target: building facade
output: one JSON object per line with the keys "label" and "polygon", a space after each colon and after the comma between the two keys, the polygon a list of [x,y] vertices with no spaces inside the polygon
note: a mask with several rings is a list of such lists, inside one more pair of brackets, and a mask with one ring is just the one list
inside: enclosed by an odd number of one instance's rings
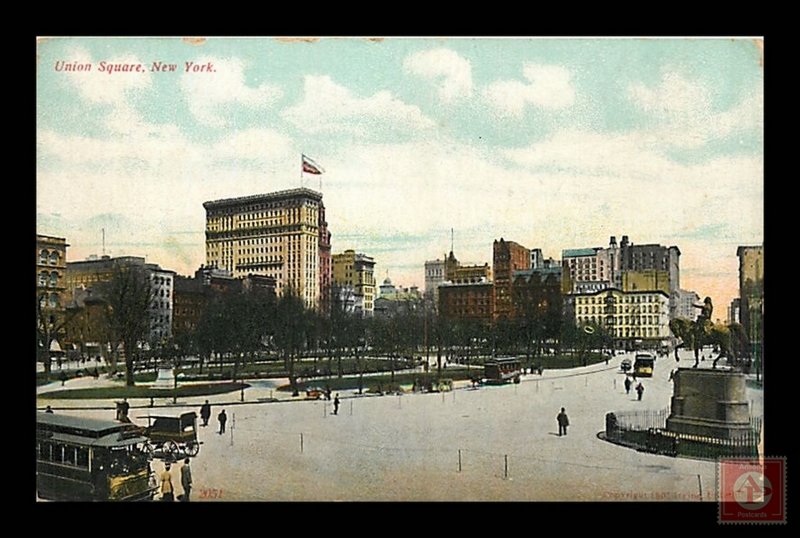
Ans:
{"label": "building facade", "polygon": [[741,323],[750,342],[756,352],[760,347],[763,336],[764,267],[763,246],[740,246],[737,250],[737,255],[739,259],[739,281],[740,315]]}
{"label": "building facade", "polygon": [[361,253],[357,253],[353,250],[347,250],[343,253],[333,255],[332,260],[333,286],[341,293],[351,294],[353,298],[353,311],[367,317],[372,316],[374,312],[374,304],[376,292],[374,272],[375,262],[373,258]]}
{"label": "building facade", "polygon": [[562,287],[564,293],[592,293],[613,286],[613,277],[608,253],[602,247],[591,247],[593,248],[570,249],[563,250],[562,255],[563,274]]}
{"label": "building facade", "polygon": [[678,312],[677,293],[680,288],[680,250],[675,246],[666,247],[658,244],[634,245],[625,234],[618,245],[615,236],[611,236],[608,248],[596,247],[564,250],[562,254],[564,270],[562,289],[565,294],[591,293],[608,288],[613,288],[625,291],[664,291],[670,296],[670,318],[677,317]]}
{"label": "building facade", "polygon": [[437,259],[426,261],[424,265],[425,277],[425,284],[424,291],[426,299],[434,302],[434,304],[438,304],[438,288],[445,280],[445,264],[444,260]]}
{"label": "building facade", "polygon": [[172,320],[174,300],[174,271],[163,269],[157,264],[147,263],[143,257],[128,256],[113,258],[104,255],[100,258],[91,258],[87,260],[67,263],[66,273],[67,293],[74,298],[76,291],[87,291],[95,299],[105,299],[106,286],[113,278],[115,272],[121,268],[127,270],[141,271],[150,285],[151,301],[149,316],[150,326],[148,341],[152,343],[164,343],[172,337]]}
{"label": "building facade", "polygon": [[446,283],[439,287],[439,314],[443,319],[452,320],[468,320],[482,322],[488,324],[493,321],[495,309],[494,299],[495,291],[494,285],[490,282],[465,284]]}
{"label": "building facade", "polygon": [[730,324],[733,323],[741,323],[741,303],[740,298],[737,297],[732,300],[728,308],[727,322]]}
{"label": "building facade", "polygon": [[541,324],[549,334],[554,336],[558,334],[563,316],[563,298],[561,286],[562,274],[562,267],[541,267],[515,272],[513,276],[513,309],[515,318],[521,318]]}
{"label": "building facade", "polygon": [[325,220],[321,193],[305,188],[300,188],[265,194],[205,202],[206,218],[206,264],[227,270],[235,277],[243,277],[249,274],[269,276],[275,279],[279,295],[290,287],[299,295],[307,307],[317,307],[320,299],[320,287],[326,277],[320,273],[320,266],[327,259],[324,250],[330,238],[326,224],[320,229]]}
{"label": "building facade", "polygon": [[68,300],[66,277],[66,253],[69,246],[64,238],[36,234],[36,258],[37,300],[42,313],[51,312],[63,313]]}
{"label": "building facade", "polygon": [[614,288],[607,289],[587,294],[572,294],[567,297],[568,311],[577,325],[592,325],[605,328],[618,346],[628,349],[655,348],[667,343],[670,339],[669,320],[669,295],[662,291],[645,291],[627,292]]}
{"label": "building facade", "polygon": [[677,308],[676,317],[684,318],[694,321],[697,317],[700,311],[695,305],[701,304],[701,298],[696,292],[689,290],[678,290],[676,302],[677,302]]}
{"label": "building facade", "polygon": [[329,313],[330,309],[332,280],[332,263],[331,234],[329,230],[325,215],[325,206],[320,202],[319,211],[319,282],[320,308],[323,313]]}
{"label": "building facade", "polygon": [[513,316],[513,302],[512,297],[514,272],[530,269],[531,257],[530,250],[513,241],[505,241],[501,236],[501,240],[495,240],[493,244],[494,292],[495,318],[509,318]]}

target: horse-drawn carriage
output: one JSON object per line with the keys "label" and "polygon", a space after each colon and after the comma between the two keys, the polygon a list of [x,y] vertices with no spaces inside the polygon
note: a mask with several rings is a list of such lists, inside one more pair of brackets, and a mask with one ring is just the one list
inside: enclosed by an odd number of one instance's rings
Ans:
{"label": "horse-drawn carriage", "polygon": [[192,457],[196,456],[199,452],[201,442],[197,439],[197,415],[193,412],[186,412],[177,416],[173,415],[147,415],[148,426],[143,429],[143,434],[149,439],[145,447],[153,457],[176,460],[187,456]]}

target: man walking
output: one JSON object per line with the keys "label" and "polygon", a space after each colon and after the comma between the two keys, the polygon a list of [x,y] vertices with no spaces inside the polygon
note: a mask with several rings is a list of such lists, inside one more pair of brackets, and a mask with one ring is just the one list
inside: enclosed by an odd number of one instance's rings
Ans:
{"label": "man walking", "polygon": [[190,502],[190,494],[192,486],[192,478],[191,469],[189,465],[191,460],[187,457],[184,461],[184,464],[181,468],[181,483],[183,490],[183,495],[181,498],[181,502]]}
{"label": "man walking", "polygon": [[626,395],[630,393],[631,385],[632,387],[632,382],[629,376],[626,376],[624,383],[624,386],[626,391]]}
{"label": "man walking", "polygon": [[218,417],[219,427],[219,434],[221,435],[225,433],[225,429],[227,420],[227,416],[225,411],[224,409],[219,413]]}
{"label": "man walking", "polygon": [[567,415],[565,412],[565,408],[562,407],[560,412],[557,416],[557,420],[559,428],[559,432],[558,435],[560,436],[564,435],[565,437],[567,433],[567,427],[569,424],[569,420]]}
{"label": "man walking", "polygon": [[334,410],[333,414],[336,415],[338,415],[338,410],[340,403],[339,397],[338,393],[337,393],[334,400]]}
{"label": "man walking", "polygon": [[636,391],[638,395],[638,400],[641,401],[642,399],[643,393],[645,389],[641,382],[640,381],[636,387]]}
{"label": "man walking", "polygon": [[206,427],[210,418],[211,414],[211,407],[207,399],[203,405],[202,405],[200,410],[200,414],[202,421],[202,427]]}

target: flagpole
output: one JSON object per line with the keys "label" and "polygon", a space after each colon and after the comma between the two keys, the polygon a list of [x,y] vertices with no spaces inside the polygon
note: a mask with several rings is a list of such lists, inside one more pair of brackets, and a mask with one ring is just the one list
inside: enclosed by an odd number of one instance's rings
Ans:
{"label": "flagpole", "polygon": [[301,156],[300,179],[300,188],[304,187],[303,186],[303,155],[301,152]]}

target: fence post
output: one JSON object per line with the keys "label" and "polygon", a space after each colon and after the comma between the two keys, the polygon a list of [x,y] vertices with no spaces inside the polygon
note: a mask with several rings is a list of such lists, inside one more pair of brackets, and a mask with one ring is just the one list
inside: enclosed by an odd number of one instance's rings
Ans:
{"label": "fence post", "polygon": [[351,399],[350,404],[350,416],[353,416],[353,402]]}
{"label": "fence post", "polygon": [[304,442],[303,433],[300,433],[300,450],[302,454],[304,450]]}
{"label": "fence post", "polygon": [[507,479],[508,477],[508,454],[504,455],[504,479]]}
{"label": "fence post", "polygon": [[458,472],[461,472],[462,470],[462,464],[461,449],[458,449]]}
{"label": "fence post", "polygon": [[703,501],[703,493],[702,486],[701,475],[699,474],[697,474],[698,486],[699,489],[700,501]]}

